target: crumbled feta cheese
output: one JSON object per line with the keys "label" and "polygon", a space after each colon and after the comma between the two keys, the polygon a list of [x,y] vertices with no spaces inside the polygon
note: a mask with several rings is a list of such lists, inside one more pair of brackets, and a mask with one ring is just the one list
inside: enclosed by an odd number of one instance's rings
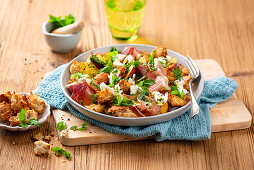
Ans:
{"label": "crumbled feta cheese", "polygon": [[134,60],[133,56],[132,55],[128,55],[124,60],[123,63],[129,63],[133,60]]}
{"label": "crumbled feta cheese", "polygon": [[137,85],[131,85],[130,88],[130,94],[137,94],[140,90],[141,88]]}
{"label": "crumbled feta cheese", "polygon": [[171,56],[169,56],[167,55],[166,57],[169,63],[171,60]]}
{"label": "crumbled feta cheese", "polygon": [[168,59],[164,57],[159,57],[158,60],[159,61],[164,64],[167,64],[168,63]]}
{"label": "crumbled feta cheese", "polygon": [[168,93],[163,94],[159,92],[153,92],[154,98],[158,105],[163,105],[167,102],[168,98]]}
{"label": "crumbled feta cheese", "polygon": [[124,92],[120,89],[120,88],[119,84],[117,84],[113,87],[115,88],[108,87],[103,81],[100,85],[100,89],[102,90],[107,89],[115,96],[119,95],[120,94]]}
{"label": "crumbled feta cheese", "polygon": [[135,83],[131,77],[130,79],[129,77],[128,82],[134,85]]}
{"label": "crumbled feta cheese", "polygon": [[109,83],[112,84],[113,80],[112,78],[114,74],[116,77],[119,77],[120,73],[119,69],[116,73],[112,73],[112,71],[108,77],[109,79]]}
{"label": "crumbled feta cheese", "polygon": [[180,93],[182,93],[186,94],[189,92],[183,87],[184,83],[183,79],[181,80],[175,80],[174,83],[177,87]]}
{"label": "crumbled feta cheese", "polygon": [[115,55],[116,59],[117,57],[120,62],[126,55],[122,54],[119,54]]}
{"label": "crumbled feta cheese", "polygon": [[117,59],[113,62],[113,66],[116,67],[123,67],[125,65],[122,63]]}
{"label": "crumbled feta cheese", "polygon": [[165,82],[165,80],[162,81],[162,86],[163,86],[165,90],[170,90],[171,89]]}

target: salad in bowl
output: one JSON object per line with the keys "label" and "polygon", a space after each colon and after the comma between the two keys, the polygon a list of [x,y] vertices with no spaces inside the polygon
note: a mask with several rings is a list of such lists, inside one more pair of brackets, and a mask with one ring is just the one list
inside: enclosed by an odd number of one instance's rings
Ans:
{"label": "salad in bowl", "polygon": [[94,112],[101,113],[109,116],[118,117],[138,118],[139,117],[149,117],[164,114],[186,105],[190,101],[189,92],[189,82],[192,78],[189,74],[189,69],[178,63],[178,59],[170,55],[165,47],[157,47],[149,52],[143,50],[139,50],[134,46],[128,46],[120,50],[112,47],[110,52],[102,53],[97,53],[91,52],[86,61],[79,61],[73,60],[69,68],[70,74],[68,83],[65,88],[68,89],[71,99],[86,108]]}

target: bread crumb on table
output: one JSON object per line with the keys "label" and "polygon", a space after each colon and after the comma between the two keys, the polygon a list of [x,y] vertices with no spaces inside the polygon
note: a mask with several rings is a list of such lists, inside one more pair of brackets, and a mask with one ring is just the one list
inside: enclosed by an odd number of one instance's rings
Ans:
{"label": "bread crumb on table", "polygon": [[45,138],[44,137],[40,131],[39,133],[38,133],[34,135],[33,134],[33,139],[40,141],[41,141]]}
{"label": "bread crumb on table", "polygon": [[49,144],[43,141],[37,141],[33,144],[35,144],[34,152],[35,154],[40,156],[44,155],[48,155],[49,154],[50,146]]}

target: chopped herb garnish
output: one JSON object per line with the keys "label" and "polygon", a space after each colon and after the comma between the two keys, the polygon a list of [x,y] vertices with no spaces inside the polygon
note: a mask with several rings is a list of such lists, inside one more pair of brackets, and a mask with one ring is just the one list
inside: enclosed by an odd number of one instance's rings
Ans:
{"label": "chopped herb garnish", "polygon": [[50,149],[55,152],[55,156],[56,155],[64,154],[67,159],[70,159],[71,158],[71,154],[65,150],[59,147],[54,147]]}
{"label": "chopped herb garnish", "polygon": [[77,72],[71,75],[71,79],[79,79],[84,77],[84,74],[80,73],[81,72]]}
{"label": "chopped herb garnish", "polygon": [[114,84],[118,84],[117,83],[121,78],[121,76],[117,78],[114,74],[112,77],[112,83],[109,85],[107,86],[112,87],[116,85]]}
{"label": "chopped herb garnish", "polygon": [[121,97],[119,94],[116,99],[116,97],[114,98],[113,99],[113,104],[116,106],[121,106],[119,105],[126,106],[132,106],[134,104],[132,100],[128,100],[125,96],[121,101]]}
{"label": "chopped herb garnish", "polygon": [[178,96],[182,98],[184,97],[184,92],[180,93],[180,92],[177,87],[178,86],[172,85],[171,86],[171,94]]}
{"label": "chopped herb garnish", "polygon": [[90,58],[90,61],[93,62],[96,67],[100,69],[104,67],[104,66],[107,64],[99,59],[98,58],[96,55],[92,55]]}
{"label": "chopped herb garnish", "polygon": [[137,67],[142,64],[140,62],[139,59],[139,57],[136,61],[132,61],[128,64],[135,66],[133,67]]}
{"label": "chopped herb garnish", "polygon": [[146,86],[147,87],[152,85],[155,84],[155,81],[151,79],[148,79],[140,81],[138,85],[139,87]]}
{"label": "chopped herb garnish", "polygon": [[143,86],[140,92],[140,94],[138,98],[140,100],[146,101],[145,96],[148,96],[149,95],[149,91],[147,87],[145,86]]}
{"label": "chopped herb garnish", "polygon": [[154,50],[149,57],[149,62],[148,63],[152,66],[150,68],[151,70],[155,70],[154,61]]}
{"label": "chopped herb garnish", "polygon": [[98,104],[97,100],[98,96],[97,92],[96,94],[91,95],[93,104]]}
{"label": "chopped herb garnish", "polygon": [[166,67],[167,69],[167,62],[163,63],[165,62],[159,61],[165,69]]}
{"label": "chopped herb garnish", "polygon": [[182,78],[181,73],[182,75],[182,71],[178,68],[174,69],[171,71],[174,73],[174,77],[178,80],[181,80]]}
{"label": "chopped herb garnish", "polygon": [[139,82],[145,79],[146,76],[145,76],[141,77],[141,78],[137,80]]}
{"label": "chopped herb garnish", "polygon": [[106,63],[107,61],[107,63],[106,67],[103,68],[99,70],[99,73],[103,72],[106,73],[110,73],[112,71],[113,67],[112,61],[111,57],[108,57]]}
{"label": "chopped herb garnish", "polygon": [[61,131],[67,129],[67,125],[62,121],[60,122],[58,122],[57,126],[57,130]]}
{"label": "chopped herb garnish", "polygon": [[76,126],[72,126],[70,129],[74,131],[79,130],[85,130],[86,128],[86,123],[85,122],[83,123],[81,128],[79,128]]}
{"label": "chopped herb garnish", "polygon": [[40,127],[40,123],[37,119],[33,118],[29,120],[29,124],[32,125],[34,125]]}

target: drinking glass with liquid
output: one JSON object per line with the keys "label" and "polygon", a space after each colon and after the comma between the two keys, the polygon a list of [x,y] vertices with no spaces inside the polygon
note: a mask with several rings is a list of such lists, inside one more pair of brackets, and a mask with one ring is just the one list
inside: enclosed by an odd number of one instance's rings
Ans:
{"label": "drinking glass with liquid", "polygon": [[137,36],[138,31],[142,23],[143,18],[144,14],[145,0],[105,0],[106,11],[108,23],[110,29],[113,37],[117,39],[126,40],[134,40]]}

